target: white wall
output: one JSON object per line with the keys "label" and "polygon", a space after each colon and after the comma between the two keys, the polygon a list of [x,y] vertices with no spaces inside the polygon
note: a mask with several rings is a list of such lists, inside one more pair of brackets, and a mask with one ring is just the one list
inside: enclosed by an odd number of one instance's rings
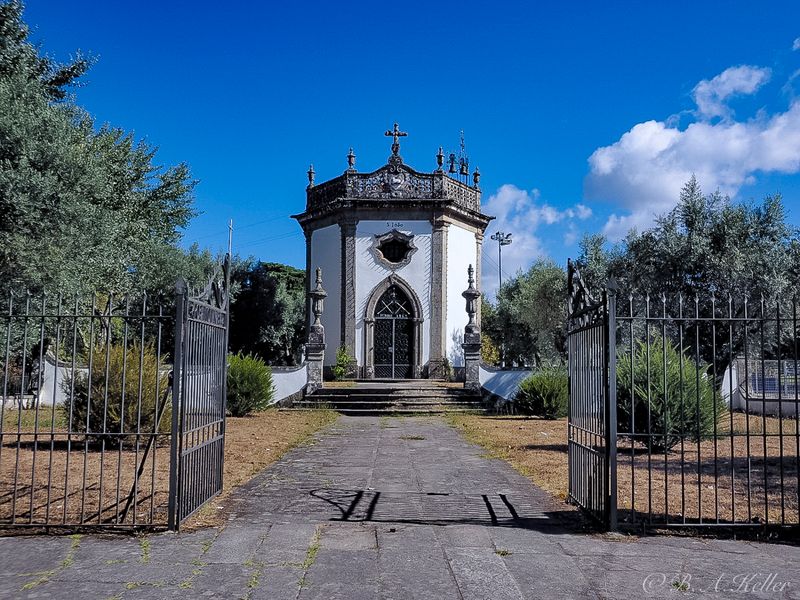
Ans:
{"label": "white wall", "polygon": [[513,399],[517,392],[522,381],[533,373],[533,369],[525,369],[503,370],[491,368],[481,365],[479,371],[479,378],[482,388],[491,393],[508,401]]}
{"label": "white wall", "polygon": [[298,392],[304,389],[308,381],[308,372],[307,363],[298,367],[290,368],[272,367],[272,376],[275,392],[273,396],[273,403],[277,403]]}
{"label": "white wall", "polygon": [[464,366],[463,353],[461,346],[464,328],[468,321],[468,317],[466,313],[466,302],[461,294],[468,288],[468,275],[467,271],[470,264],[475,268],[477,261],[477,242],[474,234],[453,224],[448,228],[447,249],[447,295],[446,304],[447,308],[445,328],[447,345],[446,354],[454,368]]}
{"label": "white wall", "polygon": [[314,286],[316,267],[322,267],[322,274],[323,286],[328,295],[325,300],[322,321],[325,331],[326,347],[324,365],[330,365],[335,363],[336,352],[340,344],[341,298],[341,234],[339,225],[335,224],[312,232],[311,245],[311,278],[310,285]]}
{"label": "white wall", "polygon": [[[393,272],[404,279],[416,292],[422,305],[423,316],[422,333],[422,361],[424,365],[429,358],[431,275],[431,242],[432,226],[429,221],[415,221],[388,220],[384,221],[360,221],[357,226],[356,235],[356,355],[359,365],[364,365],[364,321],[367,304],[372,290]],[[410,263],[395,269],[391,269],[379,262],[371,250],[372,245],[376,235],[383,235],[393,229],[408,235],[413,235],[413,243],[417,249],[411,258]]]}

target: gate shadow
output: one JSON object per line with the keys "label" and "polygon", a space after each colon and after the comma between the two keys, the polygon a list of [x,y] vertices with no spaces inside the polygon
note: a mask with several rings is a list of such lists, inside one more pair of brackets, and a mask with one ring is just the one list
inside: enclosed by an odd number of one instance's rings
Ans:
{"label": "gate shadow", "polygon": [[578,511],[569,509],[559,510],[543,510],[534,506],[530,499],[513,501],[507,493],[477,494],[337,489],[324,488],[311,490],[309,495],[335,509],[330,521],[393,523],[420,525],[445,525],[466,524],[527,529],[553,533],[561,533],[581,531],[591,527]]}

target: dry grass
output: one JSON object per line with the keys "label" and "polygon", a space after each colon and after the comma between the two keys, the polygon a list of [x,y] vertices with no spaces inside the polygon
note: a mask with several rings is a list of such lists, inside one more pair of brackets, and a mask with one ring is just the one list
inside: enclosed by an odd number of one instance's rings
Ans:
{"label": "dry grass", "polygon": [[[146,439],[140,440],[138,453],[132,436],[123,448],[84,443],[81,435],[68,436],[57,414],[54,422],[49,411],[40,411],[37,430],[35,411],[6,411],[0,455],[0,524],[10,524],[13,518],[16,523],[118,523],[133,524],[134,514],[138,525],[165,523],[168,500],[169,470],[169,434],[162,435],[147,457],[138,486],[128,517],[123,521],[124,508],[134,482],[134,474],[143,457]],[[210,503],[211,507],[223,505],[230,491],[276,460],[288,450],[305,441],[317,430],[335,420],[337,414],[322,410],[291,412],[270,410],[251,417],[227,418],[223,493]],[[188,521],[189,528],[219,523],[221,511],[207,507]]]}
{"label": "dry grass", "polygon": [[798,440],[795,419],[729,413],[720,418],[717,437],[700,441],[686,440],[665,453],[649,453],[644,445],[622,438],[618,444],[618,503],[621,521],[635,521],[652,512],[656,522],[687,523],[703,521],[775,523],[798,524]]}
{"label": "dry grass", "polygon": [[[652,512],[654,521],[675,523],[704,521],[743,522],[798,523],[798,440],[795,420],[733,413],[724,415],[720,421],[717,438],[697,442],[688,440],[664,454],[648,454],[645,445],[634,443],[632,453],[630,440],[621,437],[618,444],[618,502],[621,522],[640,520],[644,513]],[[539,486],[559,499],[566,499],[568,491],[567,437],[567,419],[550,421],[533,418],[502,416],[454,415],[450,420],[469,440],[486,448],[491,456],[504,459]],[[637,514],[630,512],[633,504]]]}

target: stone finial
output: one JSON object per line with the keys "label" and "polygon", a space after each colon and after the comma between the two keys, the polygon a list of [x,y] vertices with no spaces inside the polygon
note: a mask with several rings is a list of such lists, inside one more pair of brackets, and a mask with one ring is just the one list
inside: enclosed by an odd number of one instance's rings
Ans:
{"label": "stone finial", "polygon": [[355,167],[356,155],[355,155],[352,147],[350,147],[347,157],[348,167],[348,171],[355,172]]}
{"label": "stone finial", "polygon": [[462,294],[466,301],[466,310],[468,314],[469,321],[465,329],[469,334],[477,330],[477,325],[475,321],[475,317],[477,313],[477,301],[481,294],[475,287],[474,270],[472,265],[470,264],[468,268],[468,287]]}
{"label": "stone finial", "polygon": [[322,327],[320,318],[323,313],[323,304],[324,300],[327,296],[327,292],[322,288],[322,281],[321,268],[316,268],[316,275],[315,288],[308,293],[312,300],[312,310],[315,320],[313,324],[314,327]]}
{"label": "stone finial", "polygon": [[473,174],[473,179],[475,189],[479,188],[479,184],[481,175],[479,170],[477,165]]}
{"label": "stone finial", "polygon": [[321,269],[317,267],[315,287],[308,292],[312,302],[312,311],[314,315],[314,323],[309,327],[308,336],[308,341],[306,345],[306,357],[308,378],[305,389],[306,396],[311,395],[322,386],[323,376],[323,368],[325,345],[325,339],[324,328],[321,323],[320,318],[323,312],[323,302],[327,294],[322,286],[322,278]]}
{"label": "stone finial", "polygon": [[443,148],[441,145],[439,148],[436,156],[437,166],[436,172],[442,172],[443,170],[444,157]]}
{"label": "stone finial", "polygon": [[313,164],[310,164],[309,169],[307,172],[308,180],[309,181],[308,188],[314,187],[314,183],[315,173],[314,169]]}
{"label": "stone finial", "polygon": [[463,343],[465,375],[465,388],[476,394],[480,394],[481,386],[480,382],[481,336],[480,329],[475,320],[477,312],[477,302],[481,295],[480,291],[475,287],[474,270],[471,263],[468,268],[468,288],[461,294],[466,300],[466,310],[470,319],[464,329]]}

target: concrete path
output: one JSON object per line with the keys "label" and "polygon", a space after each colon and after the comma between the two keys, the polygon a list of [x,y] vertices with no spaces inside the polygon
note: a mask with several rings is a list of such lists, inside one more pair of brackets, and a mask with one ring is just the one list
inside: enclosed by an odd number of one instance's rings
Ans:
{"label": "concrete path", "polygon": [[227,527],[185,534],[162,534],[133,539],[107,536],[0,538],[0,598],[155,598],[344,599],[490,599],[742,597],[800,598],[800,546],[669,537],[619,538],[581,533],[571,514],[501,461],[484,458],[481,449],[466,442],[438,418],[343,418],[320,434],[315,444],[295,449],[236,493]]}

